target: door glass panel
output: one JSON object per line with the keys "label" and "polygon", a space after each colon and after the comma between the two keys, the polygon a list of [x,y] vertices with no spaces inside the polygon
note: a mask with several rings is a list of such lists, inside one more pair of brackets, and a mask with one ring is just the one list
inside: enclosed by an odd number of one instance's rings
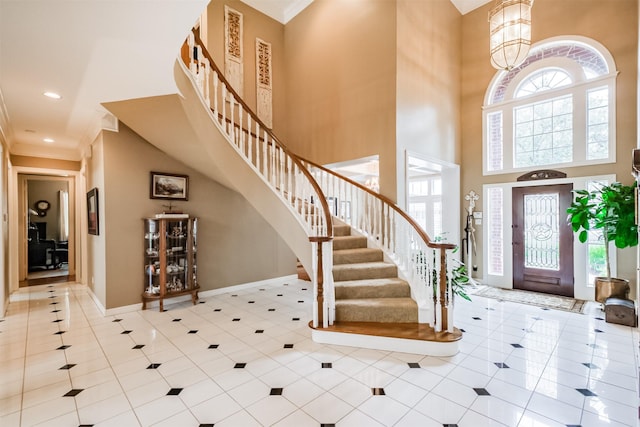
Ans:
{"label": "door glass panel", "polygon": [[547,193],[545,194],[525,194],[524,199],[524,231],[525,267],[559,271],[559,243],[560,239],[559,230],[559,193]]}

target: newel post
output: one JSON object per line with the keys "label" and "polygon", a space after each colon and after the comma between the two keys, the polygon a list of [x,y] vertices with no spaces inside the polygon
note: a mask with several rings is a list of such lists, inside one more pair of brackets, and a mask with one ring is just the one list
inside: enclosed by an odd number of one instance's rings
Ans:
{"label": "newel post", "polygon": [[446,252],[446,248],[440,247],[440,267],[439,280],[440,286],[441,316],[441,331],[448,331],[448,317],[447,278],[447,271]]}

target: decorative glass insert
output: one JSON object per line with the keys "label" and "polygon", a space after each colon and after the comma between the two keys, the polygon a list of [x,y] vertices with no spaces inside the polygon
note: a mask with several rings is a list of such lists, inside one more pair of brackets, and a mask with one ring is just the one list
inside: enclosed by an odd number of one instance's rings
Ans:
{"label": "decorative glass insert", "polygon": [[524,196],[524,245],[525,267],[559,271],[559,244],[560,240],[559,229],[559,193],[546,193],[544,194],[529,194]]}
{"label": "decorative glass insert", "polygon": [[488,273],[492,275],[502,276],[504,273],[504,258],[503,213],[503,189],[499,187],[487,188],[488,204],[488,246]]}
{"label": "decorative glass insert", "polygon": [[547,68],[534,73],[522,82],[516,91],[515,98],[519,98],[551,89],[555,89],[572,84],[572,80],[568,73],[558,68]]}
{"label": "decorative glass insert", "polygon": [[487,145],[488,167],[490,171],[503,170],[503,128],[502,111],[487,114],[487,135],[486,139],[488,143]]}
{"label": "decorative glass insert", "polygon": [[542,166],[546,165],[571,162],[573,158],[573,108],[572,95],[564,96],[530,104],[514,109],[514,166],[518,168]]}
{"label": "decorative glass insert", "polygon": [[606,159],[609,155],[609,92],[608,87],[602,87],[588,91],[587,96],[587,159]]}

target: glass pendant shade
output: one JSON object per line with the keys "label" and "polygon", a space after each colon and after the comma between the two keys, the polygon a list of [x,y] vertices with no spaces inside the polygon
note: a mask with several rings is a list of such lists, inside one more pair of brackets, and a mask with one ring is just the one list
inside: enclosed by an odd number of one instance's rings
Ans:
{"label": "glass pendant shade", "polygon": [[531,8],[534,0],[497,0],[494,8],[489,12],[490,40],[490,49],[491,63],[494,68],[502,70],[509,70],[521,64],[527,57],[531,43]]}

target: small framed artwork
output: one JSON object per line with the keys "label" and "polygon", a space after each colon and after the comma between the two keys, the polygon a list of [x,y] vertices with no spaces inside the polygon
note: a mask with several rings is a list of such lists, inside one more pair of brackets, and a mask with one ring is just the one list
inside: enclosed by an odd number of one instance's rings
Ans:
{"label": "small framed artwork", "polygon": [[151,175],[150,184],[150,198],[153,199],[188,200],[188,183],[189,177],[185,175],[172,174],[152,171],[150,174]]}
{"label": "small framed artwork", "polygon": [[99,235],[99,216],[98,193],[98,189],[93,187],[87,194],[87,204],[88,226],[88,233],[94,235]]}

